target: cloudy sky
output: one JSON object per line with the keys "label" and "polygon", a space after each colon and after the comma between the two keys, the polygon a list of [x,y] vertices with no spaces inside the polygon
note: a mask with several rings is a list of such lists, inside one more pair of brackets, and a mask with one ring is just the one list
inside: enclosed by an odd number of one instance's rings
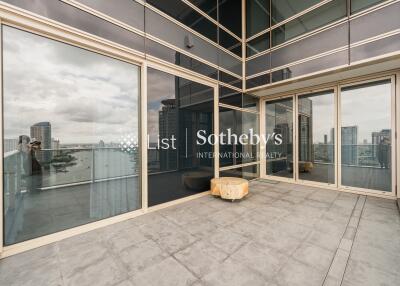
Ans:
{"label": "cloudy sky", "polygon": [[162,72],[152,69],[148,69],[148,111],[147,115],[148,119],[148,132],[150,139],[151,143],[157,142],[157,136],[159,133],[159,112],[162,107],[161,101],[167,99],[175,99],[175,76]]}
{"label": "cloudy sky", "polygon": [[100,140],[116,142],[123,136],[138,133],[139,67],[68,45],[41,37],[9,27],[4,27],[3,33],[4,57],[4,126],[5,138],[15,138],[23,134],[30,135],[30,126],[40,121],[50,121],[52,128],[52,137],[60,139],[61,143],[96,143]]}

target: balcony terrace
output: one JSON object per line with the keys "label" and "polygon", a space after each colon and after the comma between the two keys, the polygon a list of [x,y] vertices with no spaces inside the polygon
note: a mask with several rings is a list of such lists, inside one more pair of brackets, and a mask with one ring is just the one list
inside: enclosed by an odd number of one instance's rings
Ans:
{"label": "balcony terrace", "polygon": [[206,196],[80,235],[1,260],[0,265],[0,285],[158,285],[250,285],[300,286],[326,285],[359,286],[374,285],[398,285],[400,280],[400,216],[395,201],[366,196],[290,184],[261,181],[253,181],[250,186],[250,195],[242,201],[230,202]]}

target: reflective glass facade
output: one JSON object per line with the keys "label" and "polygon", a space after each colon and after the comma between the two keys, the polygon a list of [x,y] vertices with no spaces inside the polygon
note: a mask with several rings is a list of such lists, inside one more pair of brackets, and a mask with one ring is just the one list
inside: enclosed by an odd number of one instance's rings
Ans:
{"label": "reflective glass facade", "polygon": [[212,88],[169,74],[152,69],[148,69],[148,102],[147,106],[148,150],[148,196],[149,206],[165,203],[201,192],[208,191],[210,187],[210,181],[214,176],[213,158],[209,156],[213,151],[213,146],[207,141],[202,144],[196,144],[197,138],[196,134],[201,131],[205,137],[213,133],[214,92]]}
{"label": "reflective glass facade", "polygon": [[4,222],[4,240],[6,245],[12,244],[135,210],[141,208],[139,144],[139,115],[140,69],[136,66],[62,43],[9,27],[3,25],[3,69],[4,83],[3,114],[4,142],[5,146],[3,154]]}

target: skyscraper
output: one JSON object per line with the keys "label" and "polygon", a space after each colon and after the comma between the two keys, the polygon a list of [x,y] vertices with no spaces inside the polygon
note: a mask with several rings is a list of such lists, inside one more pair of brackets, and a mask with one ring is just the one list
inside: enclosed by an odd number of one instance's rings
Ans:
{"label": "skyscraper", "polygon": [[358,161],[357,147],[358,139],[358,126],[343,126],[341,132],[341,136],[342,136],[341,140],[342,148],[342,164],[347,165],[357,165]]}
{"label": "skyscraper", "polygon": [[[35,124],[30,127],[30,133],[31,139],[32,141],[36,140],[41,142],[41,149],[51,149],[52,147],[51,126],[50,122],[40,122]],[[52,156],[51,151],[42,151],[38,154],[37,155],[37,159],[41,162],[48,162],[51,160]]]}

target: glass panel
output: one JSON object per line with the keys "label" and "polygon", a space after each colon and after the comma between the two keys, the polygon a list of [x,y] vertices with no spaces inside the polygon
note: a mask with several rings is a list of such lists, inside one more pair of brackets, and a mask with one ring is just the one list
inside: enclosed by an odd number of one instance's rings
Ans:
{"label": "glass panel", "polygon": [[[62,1],[42,0],[43,1],[21,0],[6,0],[3,1],[19,7],[28,11],[67,25],[111,41],[142,52],[144,51],[144,37],[138,34],[129,31],[119,26],[113,24],[94,15],[77,8],[70,4]],[[130,17],[135,17],[135,13],[131,13]],[[140,15],[136,20],[142,17]]]}
{"label": "glass panel", "polygon": [[348,50],[343,51],[339,52],[305,62],[279,70],[272,72],[272,82],[276,82],[289,79],[298,77],[300,76],[314,73],[319,72],[336,67],[348,65]]}
{"label": "glass panel", "polygon": [[223,47],[237,55],[241,57],[242,57],[242,49],[241,47],[242,43],[235,38],[233,36],[226,32],[222,29],[219,28],[219,44]]}
{"label": "glass panel", "polygon": [[270,48],[270,33],[266,33],[248,42],[246,46],[247,46],[247,52],[246,50],[247,56],[248,57],[249,57],[256,54],[266,50]]}
{"label": "glass panel", "polygon": [[209,77],[214,79],[218,79],[218,71],[214,68],[197,60],[171,49],[151,40],[146,39],[146,53],[156,57],[172,63]]}
{"label": "glass panel", "polygon": [[257,164],[253,165],[244,167],[239,167],[239,168],[222,171],[220,171],[220,177],[236,177],[243,178],[249,180],[255,179],[259,178],[259,165]]}
{"label": "glass panel", "polygon": [[4,198],[5,244],[9,245],[141,208],[141,195],[139,187],[138,137],[139,121],[139,67],[62,43],[12,28],[3,26],[4,82]]}
{"label": "glass panel", "polygon": [[219,15],[218,19],[219,23],[228,29],[236,35],[242,39],[242,12],[241,1],[235,0],[219,0],[219,6],[218,11]]}
{"label": "glass panel", "polygon": [[144,6],[136,1],[126,0],[120,0],[116,6],[115,2],[107,0],[79,0],[76,2],[81,2],[81,3],[90,7],[96,10],[106,14],[133,27],[137,28],[142,31],[144,31]]}
{"label": "glass panel", "polygon": [[246,25],[247,33],[246,37],[248,38],[270,27],[270,0],[246,0]]}
{"label": "glass panel", "polygon": [[218,0],[188,0],[194,4],[203,11],[216,20],[217,20],[217,4]]}
{"label": "glass panel", "polygon": [[283,43],[291,39],[318,28],[340,19],[347,15],[346,0],[334,0],[314,10],[283,25],[276,28],[272,31],[272,47]]}
{"label": "glass panel", "polygon": [[147,0],[147,4],[148,3],[159,9],[177,20],[183,24],[189,27],[210,39],[215,42],[217,42],[217,26],[210,21],[199,13],[183,2],[179,0],[165,0],[161,1],[157,0]]}
{"label": "glass panel", "polygon": [[298,167],[299,179],[334,184],[335,182],[335,132],[334,111],[335,113],[334,98],[334,91],[324,91],[324,92],[300,96],[298,102],[298,123],[299,145],[299,158]]}
{"label": "glass panel", "polygon": [[266,171],[268,175],[280,177],[293,178],[293,98],[288,98],[283,100],[267,102],[266,105],[266,139],[269,139],[266,145]]}
{"label": "glass panel", "polygon": [[242,87],[242,80],[238,78],[224,72],[220,71],[219,72],[219,79],[220,81],[230,85],[241,89]]}
{"label": "glass panel", "polygon": [[272,0],[272,25],[274,25],[280,22],[289,18],[294,15],[303,11],[320,2],[322,1],[320,0],[301,0],[303,1],[295,0]]}
{"label": "glass panel", "polygon": [[271,65],[271,54],[267,53],[250,60],[246,60],[246,75],[249,76],[263,72],[264,72],[270,69]]}
{"label": "glass panel", "polygon": [[391,155],[392,151],[391,102],[391,80],[383,81],[343,88],[341,92],[341,151],[342,185],[376,190],[388,192],[392,191],[391,179],[392,173],[392,168]]}
{"label": "glass panel", "polygon": [[246,80],[246,87],[247,89],[257,87],[262,85],[266,85],[270,83],[270,73],[253,78],[249,79]]}
{"label": "glass panel", "polygon": [[207,138],[213,132],[213,89],[203,85],[153,69],[148,69],[148,132],[149,136],[148,151],[148,193],[149,205],[152,206],[188,196],[210,189],[210,180],[214,175],[213,155],[213,147],[208,140],[204,142],[197,134]]}
{"label": "glass panel", "polygon": [[379,3],[387,1],[385,0],[351,0],[351,12],[352,14],[362,10],[370,7]]}
{"label": "glass panel", "polygon": [[253,162],[258,160],[258,144],[254,136],[258,133],[258,115],[253,113],[246,112],[220,107],[219,119],[220,129],[220,133],[223,134],[223,138],[220,138],[220,166],[228,166]]}

